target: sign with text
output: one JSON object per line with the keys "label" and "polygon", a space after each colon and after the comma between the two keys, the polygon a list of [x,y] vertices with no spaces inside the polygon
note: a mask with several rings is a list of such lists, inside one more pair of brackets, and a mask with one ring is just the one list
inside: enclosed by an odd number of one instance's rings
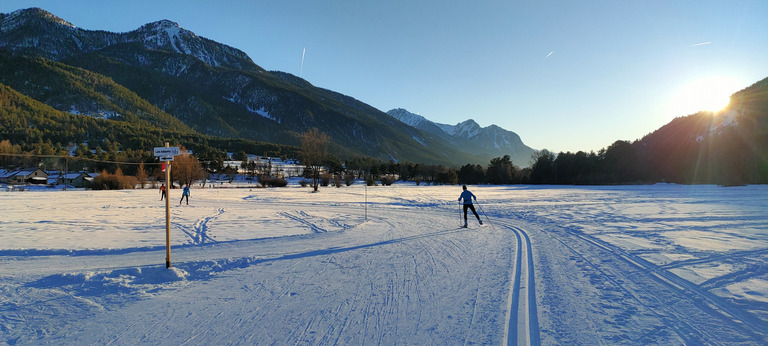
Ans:
{"label": "sign with text", "polygon": [[161,161],[174,161],[174,156],[169,156],[165,157],[162,156],[158,157],[158,160]]}
{"label": "sign with text", "polygon": [[179,147],[155,147],[154,150],[154,156],[162,157],[175,156],[179,155]]}

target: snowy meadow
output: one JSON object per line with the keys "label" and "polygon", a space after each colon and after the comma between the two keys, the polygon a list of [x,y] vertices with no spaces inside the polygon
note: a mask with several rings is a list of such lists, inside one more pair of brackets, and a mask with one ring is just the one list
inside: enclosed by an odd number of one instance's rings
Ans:
{"label": "snowy meadow", "polygon": [[471,186],[484,226],[469,214],[469,228],[460,228],[459,186],[418,186],[410,184],[370,187],[358,185],[322,188],[318,194],[294,185],[284,188],[192,189],[189,205],[179,205],[180,190],[171,190],[171,269],[165,269],[165,205],[156,189],[116,191],[53,191],[0,191],[0,344],[584,344],[768,344],[768,186],[721,187],[671,185],[590,187],[516,186]]}

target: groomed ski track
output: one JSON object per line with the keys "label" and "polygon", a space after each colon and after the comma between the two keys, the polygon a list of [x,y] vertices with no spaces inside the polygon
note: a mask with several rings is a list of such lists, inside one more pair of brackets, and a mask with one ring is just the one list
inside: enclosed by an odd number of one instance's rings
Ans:
{"label": "groomed ski track", "polygon": [[537,304],[536,300],[535,275],[531,241],[526,232],[508,222],[497,222],[491,224],[494,229],[496,224],[514,233],[516,240],[514,277],[509,292],[509,299],[510,305],[503,341],[503,345],[540,345]]}

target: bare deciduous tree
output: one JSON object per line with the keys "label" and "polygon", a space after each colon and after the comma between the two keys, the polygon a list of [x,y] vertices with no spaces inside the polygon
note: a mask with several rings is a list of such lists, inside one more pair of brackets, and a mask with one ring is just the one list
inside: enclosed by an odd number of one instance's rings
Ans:
{"label": "bare deciduous tree", "polygon": [[182,186],[186,184],[190,184],[194,181],[200,180],[206,177],[206,173],[199,161],[186,150],[182,150],[180,155],[175,156],[173,163],[172,161],[171,169],[172,181],[177,181]]}
{"label": "bare deciduous tree", "polygon": [[148,178],[148,174],[144,166],[144,162],[142,161],[139,166],[136,176],[137,179],[142,189],[144,188],[147,182]]}
{"label": "bare deciduous tree", "polygon": [[320,132],[317,128],[313,128],[302,135],[301,158],[305,165],[312,169],[313,177],[313,183],[314,191],[317,192],[318,190],[319,175],[321,166],[327,155],[330,140],[327,134]]}

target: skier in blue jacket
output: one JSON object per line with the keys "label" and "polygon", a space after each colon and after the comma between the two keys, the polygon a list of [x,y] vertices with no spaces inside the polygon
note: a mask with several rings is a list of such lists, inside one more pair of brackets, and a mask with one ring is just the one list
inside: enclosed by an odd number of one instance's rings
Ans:
{"label": "skier in blue jacket", "polygon": [[463,200],[464,225],[463,227],[467,227],[467,209],[471,209],[473,213],[479,222],[481,226],[483,223],[475,209],[472,200],[473,198],[476,202],[476,197],[471,191],[467,190],[466,184],[462,186],[463,191],[458,199],[459,203]]}
{"label": "skier in blue jacket", "polygon": [[189,184],[188,184],[183,187],[183,189],[182,196],[180,200],[179,204],[180,206],[182,202],[186,197],[186,204],[189,205],[189,201],[190,191]]}

